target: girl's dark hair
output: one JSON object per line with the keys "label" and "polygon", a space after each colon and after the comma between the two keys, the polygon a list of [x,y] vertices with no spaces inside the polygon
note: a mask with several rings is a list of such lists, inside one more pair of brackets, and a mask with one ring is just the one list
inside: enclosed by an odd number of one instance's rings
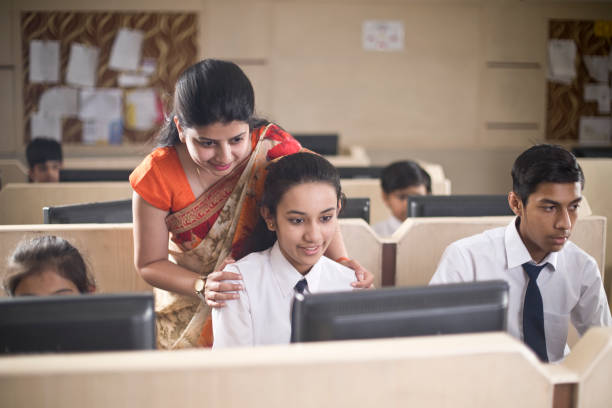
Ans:
{"label": "girl's dark hair", "polygon": [[[268,208],[272,215],[276,215],[277,205],[288,190],[297,185],[310,182],[321,182],[329,184],[335,190],[338,201],[342,202],[344,198],[341,190],[340,179],[337,169],[327,160],[320,155],[312,153],[301,152],[282,157],[277,161],[272,163],[268,166],[263,195],[259,206]],[[260,215],[253,237],[251,252],[261,251],[273,245],[276,239],[276,234],[268,229],[264,219]]]}
{"label": "girl's dark hair", "polygon": [[430,176],[420,165],[413,161],[407,160],[392,163],[384,168],[381,174],[381,185],[384,192],[389,194],[396,190],[403,189],[409,187],[424,185],[428,193],[431,193],[431,180]]}
{"label": "girl's dark hair", "polygon": [[158,137],[158,146],[173,146],[180,143],[179,134],[173,119],[176,115],[181,126],[185,128],[204,126],[219,122],[227,124],[233,121],[243,121],[252,125],[254,109],[254,91],[249,79],[237,65],[231,62],[212,59],[204,59],[185,70],[177,80],[174,93],[173,111],[168,115]]}
{"label": "girl's dark hair", "polygon": [[582,170],[574,155],[559,145],[541,144],[532,147],[523,152],[515,161],[511,173],[513,184],[513,190],[520,198],[524,205],[526,206],[528,198],[537,188],[540,183],[548,182],[553,183],[570,183],[579,182],[583,189],[585,180]]}
{"label": "girl's dark hair", "polygon": [[80,293],[88,293],[96,286],[93,278],[88,272],[86,265],[79,251],[65,239],[55,236],[47,235],[21,241],[9,259],[7,273],[3,281],[4,291],[12,297],[16,288],[24,277],[41,272],[48,268],[54,268],[58,274],[74,283]]}

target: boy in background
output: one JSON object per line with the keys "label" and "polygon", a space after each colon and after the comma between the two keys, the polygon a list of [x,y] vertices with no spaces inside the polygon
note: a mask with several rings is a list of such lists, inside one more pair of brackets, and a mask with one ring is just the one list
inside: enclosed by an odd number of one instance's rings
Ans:
{"label": "boy in background", "polygon": [[576,222],[584,184],[584,175],[574,156],[562,147],[544,144],[531,147],[517,158],[512,169],[513,189],[508,195],[509,206],[517,216],[506,227],[496,228],[456,241],[447,247],[430,284],[435,284],[504,279],[509,285],[508,316],[508,333],[522,340],[544,361],[559,361],[570,351],[567,345],[568,325],[570,320],[581,336],[592,326],[612,326],[612,320],[599,269],[594,258],[568,240]]}
{"label": "boy in background", "polygon": [[392,163],[383,169],[381,176],[382,196],[386,205],[390,210],[393,215],[386,220],[378,223],[373,226],[374,231],[381,237],[387,237],[393,234],[407,217],[407,201],[409,196],[431,194],[431,179],[428,173],[416,163],[412,161],[407,160]]}
{"label": "boy in background", "polygon": [[61,144],[55,140],[44,138],[36,138],[31,140],[26,149],[26,156],[29,167],[28,173],[30,181],[35,183],[42,182],[59,182],[61,169],[63,160]]}

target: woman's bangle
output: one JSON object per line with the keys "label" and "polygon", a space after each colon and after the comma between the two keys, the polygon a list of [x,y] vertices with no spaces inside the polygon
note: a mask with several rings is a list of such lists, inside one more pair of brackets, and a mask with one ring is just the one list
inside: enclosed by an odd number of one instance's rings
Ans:
{"label": "woman's bangle", "polygon": [[345,261],[350,261],[350,259],[346,257],[340,257],[336,259],[335,262],[340,263],[344,262]]}

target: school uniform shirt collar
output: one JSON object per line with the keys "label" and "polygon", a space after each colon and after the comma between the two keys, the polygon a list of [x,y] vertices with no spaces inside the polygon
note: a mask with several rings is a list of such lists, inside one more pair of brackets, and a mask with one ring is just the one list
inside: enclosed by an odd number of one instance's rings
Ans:
{"label": "school uniform shirt collar", "polygon": [[540,263],[536,263],[532,258],[518,232],[518,217],[515,217],[507,226],[505,230],[505,234],[504,238],[507,262],[507,266],[509,270],[516,267],[521,267],[524,263],[528,262],[539,265],[547,263],[551,266],[553,271],[557,269],[557,264],[558,252],[550,252]]}
{"label": "school uniform shirt collar", "polygon": [[279,289],[283,296],[293,296],[295,284],[302,279],[306,278],[308,285],[309,292],[316,292],[319,286],[321,271],[321,257],[306,275],[299,273],[295,268],[285,257],[282,253],[277,240],[270,251],[270,261],[274,277]]}

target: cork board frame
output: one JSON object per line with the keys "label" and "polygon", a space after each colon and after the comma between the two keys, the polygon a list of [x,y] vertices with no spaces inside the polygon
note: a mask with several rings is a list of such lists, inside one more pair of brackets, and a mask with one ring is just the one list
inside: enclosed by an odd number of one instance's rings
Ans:
{"label": "cork board frame", "polygon": [[[142,58],[151,58],[156,60],[156,70],[151,76],[149,86],[155,89],[161,97],[163,105],[167,107],[175,83],[180,73],[195,62],[197,57],[197,14],[181,12],[70,12],[48,11],[27,11],[21,13],[23,84],[23,111],[24,145],[31,139],[30,124],[30,117],[37,111],[40,98],[44,91],[52,87],[65,85],[65,80],[71,44],[76,43],[99,47],[100,51],[97,72],[96,88],[118,88],[117,80],[120,73],[108,67],[112,45],[117,32],[122,28],[137,29],[143,31]],[[29,41],[36,40],[56,40],[60,42],[60,84],[29,83]],[[81,144],[82,132],[82,122],[76,118],[64,118],[62,122],[62,144]],[[158,130],[139,131],[123,129],[123,144],[142,144],[149,140]]]}

